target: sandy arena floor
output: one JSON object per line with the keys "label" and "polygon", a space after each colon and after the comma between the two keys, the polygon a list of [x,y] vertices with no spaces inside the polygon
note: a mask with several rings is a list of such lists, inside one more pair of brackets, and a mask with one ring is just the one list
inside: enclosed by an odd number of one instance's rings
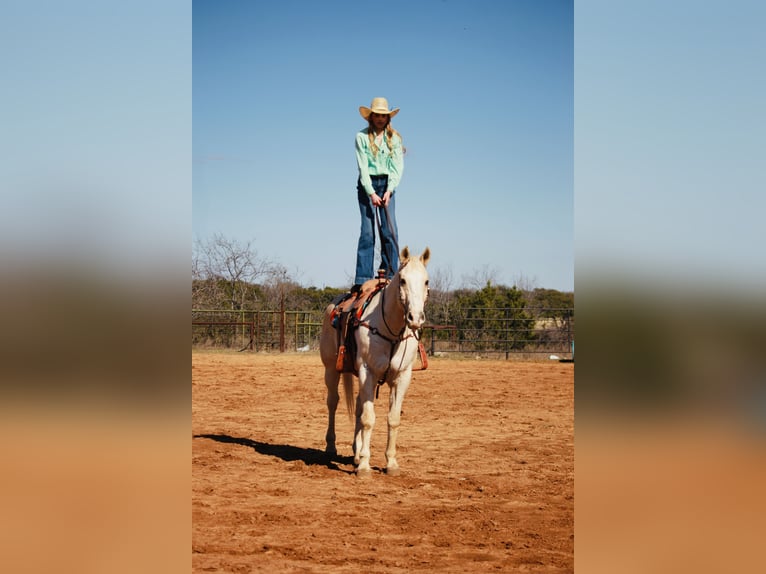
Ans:
{"label": "sandy arena floor", "polygon": [[401,476],[384,475],[388,389],[384,386],[376,403],[377,420],[372,439],[373,477],[361,480],[354,476],[351,443],[354,423],[345,416],[342,396],[337,418],[338,457],[331,461],[323,455],[326,414],[323,368],[317,354],[268,354],[194,351],[192,355],[193,412],[192,417],[192,563],[194,572],[360,572],[400,573],[424,571],[455,572],[510,571],[573,572],[574,563],[574,364],[485,360],[430,359],[429,369],[415,374],[404,404],[398,447]]}

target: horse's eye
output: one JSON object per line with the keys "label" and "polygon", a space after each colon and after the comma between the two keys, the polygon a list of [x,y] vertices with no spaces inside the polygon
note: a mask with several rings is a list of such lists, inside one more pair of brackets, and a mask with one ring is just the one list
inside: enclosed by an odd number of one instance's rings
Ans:
{"label": "horse's eye", "polygon": [[425,284],[428,288],[429,284],[429,280],[426,280],[425,283]]}
{"label": "horse's eye", "polygon": [[406,280],[402,277],[401,279],[400,277],[400,282],[402,286],[406,285]]}

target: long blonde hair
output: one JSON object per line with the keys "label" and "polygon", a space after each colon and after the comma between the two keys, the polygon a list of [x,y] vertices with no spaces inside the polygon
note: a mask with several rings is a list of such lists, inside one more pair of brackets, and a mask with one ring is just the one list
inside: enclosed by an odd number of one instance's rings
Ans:
{"label": "long blonde hair", "polygon": [[[406,149],[403,144],[403,140],[401,134],[392,127],[390,117],[384,129],[384,137],[385,135],[387,145],[390,151],[393,152],[393,136],[398,136],[402,142],[402,154],[406,153]],[[371,115],[368,121],[369,127],[368,132],[368,136],[371,148],[373,153],[373,157],[377,157],[379,149],[375,142],[375,137]]]}

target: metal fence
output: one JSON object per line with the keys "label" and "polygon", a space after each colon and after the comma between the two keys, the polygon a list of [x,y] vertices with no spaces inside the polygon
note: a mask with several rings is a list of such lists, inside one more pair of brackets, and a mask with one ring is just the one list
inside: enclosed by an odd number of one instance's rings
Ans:
{"label": "metal fence", "polygon": [[321,327],[322,311],[239,311],[217,310],[192,310],[192,346],[197,347],[209,347],[238,348],[242,350],[267,351],[313,350],[318,348],[319,334]]}
{"label": "metal fence", "polygon": [[[574,359],[574,308],[526,308],[467,308],[455,309],[449,314],[450,324],[427,324],[423,330],[421,340],[432,356],[454,353],[487,356],[528,356],[555,354],[562,359]],[[192,310],[192,347],[233,348],[256,351],[313,351],[318,349],[322,318],[322,311],[256,311]]]}
{"label": "metal fence", "polygon": [[479,308],[458,308],[450,313],[451,324],[426,326],[424,339],[431,355],[451,353],[481,355],[503,355],[507,360],[512,355],[529,355],[556,354],[562,359],[572,359],[574,352],[574,308]]}

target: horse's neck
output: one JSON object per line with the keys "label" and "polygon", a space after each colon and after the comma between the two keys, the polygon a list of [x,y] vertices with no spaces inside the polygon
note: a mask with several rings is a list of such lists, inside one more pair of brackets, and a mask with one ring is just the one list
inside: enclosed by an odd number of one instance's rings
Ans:
{"label": "horse's neck", "polygon": [[391,331],[391,336],[398,336],[403,330],[405,323],[404,309],[399,298],[399,286],[398,279],[394,278],[383,290],[379,309],[385,321],[385,325],[386,329]]}

